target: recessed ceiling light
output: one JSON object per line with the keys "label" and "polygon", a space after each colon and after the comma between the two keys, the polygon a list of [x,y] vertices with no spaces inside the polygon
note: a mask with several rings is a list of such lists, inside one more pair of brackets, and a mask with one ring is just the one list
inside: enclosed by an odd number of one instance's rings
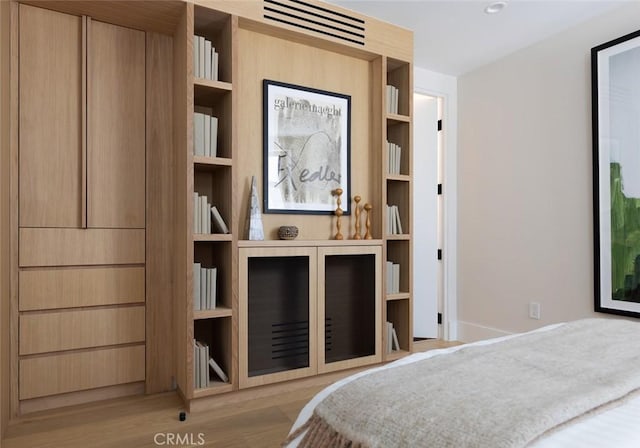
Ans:
{"label": "recessed ceiling light", "polygon": [[507,1],[497,1],[490,3],[484,10],[485,13],[490,14],[494,14],[498,13],[504,9],[507,5]]}

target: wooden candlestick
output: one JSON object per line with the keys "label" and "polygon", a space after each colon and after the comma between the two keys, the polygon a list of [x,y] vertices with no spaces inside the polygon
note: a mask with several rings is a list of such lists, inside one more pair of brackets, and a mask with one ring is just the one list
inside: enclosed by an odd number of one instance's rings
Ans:
{"label": "wooden candlestick", "polygon": [[368,203],[365,203],[363,209],[367,212],[366,223],[366,232],[364,238],[365,239],[372,239],[372,236],[370,232],[370,224],[371,226],[370,220],[370,216],[372,208],[372,205]]}
{"label": "wooden candlestick", "polygon": [[338,240],[342,240],[344,238],[341,232],[341,223],[340,219],[343,214],[343,210],[341,208],[341,195],[344,191],[340,188],[338,188],[332,193],[337,196],[337,207],[335,212],[336,218],[337,216],[336,223],[337,232],[334,239]]}
{"label": "wooden candlestick", "polygon": [[353,239],[358,240],[362,239],[361,235],[360,234],[360,215],[359,202],[361,201],[361,197],[358,195],[354,197],[355,207],[355,233],[353,237]]}

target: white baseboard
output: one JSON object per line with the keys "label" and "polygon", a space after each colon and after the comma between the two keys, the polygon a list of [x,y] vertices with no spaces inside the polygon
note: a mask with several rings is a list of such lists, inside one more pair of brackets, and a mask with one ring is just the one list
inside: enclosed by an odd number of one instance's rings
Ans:
{"label": "white baseboard", "polygon": [[509,335],[513,333],[495,328],[458,320],[457,323],[457,340],[465,343]]}

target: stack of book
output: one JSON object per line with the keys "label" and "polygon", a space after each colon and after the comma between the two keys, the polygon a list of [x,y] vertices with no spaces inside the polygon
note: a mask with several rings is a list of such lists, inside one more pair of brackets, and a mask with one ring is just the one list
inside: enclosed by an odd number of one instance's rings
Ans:
{"label": "stack of book", "polygon": [[194,36],[194,50],[193,54],[194,64],[194,77],[217,81],[218,77],[219,54],[217,52],[211,41],[201,36]]}
{"label": "stack of book", "polygon": [[193,299],[194,311],[215,309],[217,300],[217,268],[210,268],[202,267],[201,263],[193,263]]}
{"label": "stack of book", "polygon": [[221,233],[228,234],[229,230],[224,220],[215,206],[211,206],[206,195],[200,196],[198,192],[194,192],[193,195],[194,202],[193,206],[194,212],[194,225],[193,230],[195,234],[200,234]]}
{"label": "stack of book", "polygon": [[403,234],[400,216],[398,206],[394,205],[386,205],[387,211],[387,231],[389,235]]}
{"label": "stack of book", "polygon": [[194,373],[193,377],[194,381],[194,388],[205,388],[210,387],[211,383],[209,372],[210,367],[220,379],[223,382],[228,383],[229,381],[228,377],[220,367],[210,355],[209,346],[205,343],[193,339],[193,345]]}
{"label": "stack of book", "polygon": [[218,122],[218,118],[213,116],[211,108],[196,106],[195,108],[193,124],[193,154],[197,156],[217,157]]}
{"label": "stack of book", "polygon": [[398,103],[399,89],[392,85],[386,85],[386,97],[387,113],[394,114],[398,114]]}
{"label": "stack of book", "polygon": [[401,158],[401,148],[399,145],[387,141],[387,149],[388,167],[389,174],[400,174]]}
{"label": "stack of book", "polygon": [[400,281],[400,264],[393,263],[392,261],[387,261],[386,280],[386,286],[387,294],[396,294],[400,293],[400,289],[399,285]]}
{"label": "stack of book", "polygon": [[387,353],[391,353],[392,351],[396,351],[400,350],[399,342],[396,331],[392,323],[387,321],[386,324],[386,329]]}

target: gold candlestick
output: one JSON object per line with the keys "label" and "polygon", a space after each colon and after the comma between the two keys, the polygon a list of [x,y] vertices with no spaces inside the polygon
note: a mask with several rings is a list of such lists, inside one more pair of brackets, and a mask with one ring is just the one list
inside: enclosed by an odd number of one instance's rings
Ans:
{"label": "gold candlestick", "polygon": [[336,223],[337,232],[334,239],[338,240],[342,240],[344,238],[341,232],[341,223],[340,219],[343,213],[343,211],[340,206],[341,206],[341,195],[344,191],[340,188],[338,188],[332,193],[337,196],[337,207],[335,212],[336,218],[337,216]]}
{"label": "gold candlestick", "polygon": [[361,235],[360,234],[360,215],[359,202],[361,201],[361,197],[358,195],[354,197],[355,207],[355,233],[353,237],[353,239],[358,240],[362,239]]}
{"label": "gold candlestick", "polygon": [[370,220],[370,216],[372,208],[372,205],[368,203],[365,203],[363,209],[367,212],[366,223],[366,233],[364,237],[364,239],[372,239],[372,236],[370,232],[370,224],[371,226]]}

